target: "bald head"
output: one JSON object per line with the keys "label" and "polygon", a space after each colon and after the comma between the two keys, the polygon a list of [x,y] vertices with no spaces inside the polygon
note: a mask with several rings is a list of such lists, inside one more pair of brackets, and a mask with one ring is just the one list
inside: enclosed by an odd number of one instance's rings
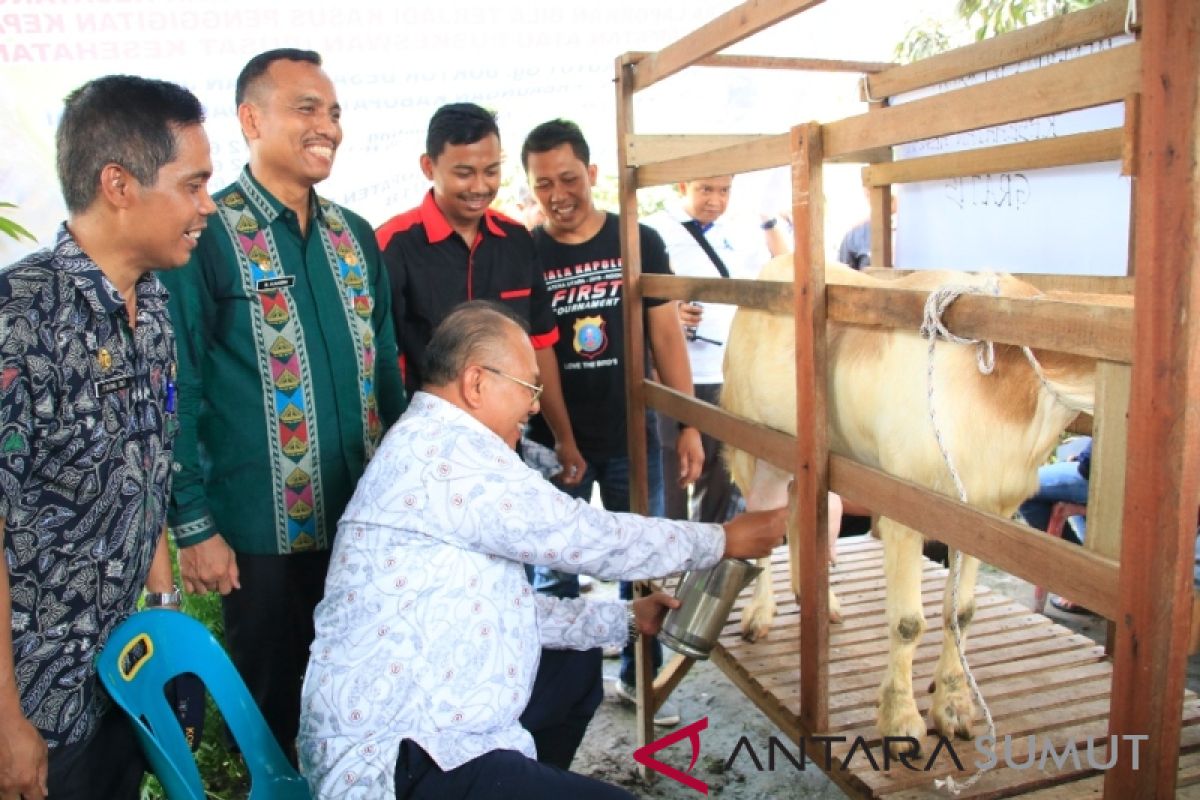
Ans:
{"label": "bald head", "polygon": [[475,363],[490,363],[503,361],[512,347],[514,331],[522,336],[527,334],[524,322],[499,305],[486,300],[475,300],[460,305],[439,324],[426,348],[424,369],[425,381],[428,386],[444,386],[455,380],[468,365]]}

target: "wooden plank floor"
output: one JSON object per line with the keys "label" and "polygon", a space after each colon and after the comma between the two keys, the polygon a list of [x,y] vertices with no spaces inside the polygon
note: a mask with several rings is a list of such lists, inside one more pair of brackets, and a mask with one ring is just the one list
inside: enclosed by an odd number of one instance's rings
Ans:
{"label": "wooden plank floor", "polygon": [[[1041,799],[1102,797],[1103,773],[1088,766],[1087,743],[1094,736],[1096,764],[1107,761],[1107,723],[1112,669],[1098,644],[981,585],[967,650],[968,661],[996,722],[999,763],[959,797],[996,798],[1024,795]],[[890,770],[882,771],[882,749],[875,727],[875,703],[887,653],[881,543],[867,536],[840,540],[838,563],[831,571],[831,582],[842,603],[843,623],[830,626],[830,729],[822,734],[847,738],[832,747],[832,769],[810,759],[806,768],[821,768],[850,796],[912,800],[950,796],[933,781],[950,775],[963,782],[984,758],[970,741],[951,742],[965,769],[960,772],[944,747],[927,771],[923,770],[939,742],[931,735],[922,742],[922,756],[909,762],[923,769],[909,770],[892,760]],[[788,581],[785,549],[775,552],[772,575],[779,611],[768,639],[752,644],[740,639],[739,619],[750,590],[741,595],[711,659],[798,746],[800,742],[799,705],[799,610]],[[919,710],[926,716],[932,696],[927,692],[941,647],[940,609],[946,570],[933,562],[924,561],[922,595],[928,628],[914,656],[913,683]],[[1185,697],[1178,796],[1200,797],[1200,702],[1190,693]],[[1070,758],[1059,768],[1051,757],[1020,770],[1030,757],[1039,761],[1047,742],[1060,754],[1070,740],[1079,748],[1080,770]],[[1006,763],[1003,742],[1011,735],[1011,764]],[[976,736],[986,732],[981,713],[975,724]],[[862,746],[851,752],[857,737],[863,737],[869,756]]]}

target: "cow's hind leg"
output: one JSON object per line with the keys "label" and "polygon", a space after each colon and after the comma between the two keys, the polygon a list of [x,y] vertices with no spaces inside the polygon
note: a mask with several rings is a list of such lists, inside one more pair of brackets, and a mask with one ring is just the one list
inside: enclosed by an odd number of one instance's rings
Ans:
{"label": "cow's hind leg", "polygon": [[[975,588],[979,560],[963,553],[956,608],[953,604],[951,579],[948,578],[943,601],[943,648],[934,674],[933,699],[929,721],[931,726],[945,737],[957,736],[966,739],[972,738],[972,726],[975,710],[971,689],[963,671],[951,628],[951,615],[956,615],[961,634],[961,647],[966,648],[967,630],[975,612]],[[956,558],[953,549],[949,558]]]}
{"label": "cow's hind leg", "polygon": [[[763,570],[759,577],[751,600],[743,610],[741,624],[743,639],[754,642],[767,636],[777,612],[777,604],[774,596],[770,556],[758,561]],[[791,499],[788,487],[791,476],[763,461],[755,463],[754,472],[746,498],[748,511],[775,509],[788,504]],[[794,518],[794,513],[789,515],[789,537],[792,533],[790,520]]]}
{"label": "cow's hind leg", "polygon": [[[926,725],[917,709],[912,689],[912,667],[913,655],[926,626],[921,601],[921,556],[923,539],[920,533],[886,518],[880,518],[879,527],[884,549],[887,621],[889,640],[889,656],[880,690],[877,724],[883,737],[909,737],[918,742],[914,749],[919,751],[919,740],[926,732]],[[895,750],[905,749],[897,743]]]}

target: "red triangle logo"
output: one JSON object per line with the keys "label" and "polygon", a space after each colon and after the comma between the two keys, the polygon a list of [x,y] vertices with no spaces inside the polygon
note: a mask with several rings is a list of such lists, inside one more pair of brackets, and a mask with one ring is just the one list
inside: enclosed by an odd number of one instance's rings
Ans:
{"label": "red triangle logo", "polygon": [[[688,774],[694,767],[700,753],[700,739],[699,732],[708,728],[708,718],[705,717],[656,740],[634,751],[633,757],[636,762],[703,794],[708,795],[708,784]],[[663,763],[652,757],[653,754],[670,746],[685,738],[691,743],[692,757],[686,772]]]}

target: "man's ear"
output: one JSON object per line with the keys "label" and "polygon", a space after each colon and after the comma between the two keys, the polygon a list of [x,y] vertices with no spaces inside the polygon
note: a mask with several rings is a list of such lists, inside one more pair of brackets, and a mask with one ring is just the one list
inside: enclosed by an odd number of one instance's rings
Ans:
{"label": "man's ear", "polygon": [[434,159],[427,154],[422,154],[419,160],[420,168],[426,179],[432,181],[433,179]]}
{"label": "man's ear", "polygon": [[140,185],[136,178],[121,166],[115,163],[109,163],[102,168],[99,180],[99,196],[105,199],[109,204],[118,208],[128,208],[134,201],[136,192]]}
{"label": "man's ear", "polygon": [[247,141],[255,139],[259,137],[259,126],[258,109],[252,104],[248,102],[244,102],[238,106],[237,115],[243,135]]}
{"label": "man's ear", "polygon": [[483,392],[483,370],[475,366],[469,366],[457,378],[459,390],[464,402],[468,408],[474,410],[482,407],[484,403]]}
{"label": "man's ear", "polygon": [[587,169],[588,176],[590,185],[595,186],[598,175],[598,166],[595,164],[590,164]]}

